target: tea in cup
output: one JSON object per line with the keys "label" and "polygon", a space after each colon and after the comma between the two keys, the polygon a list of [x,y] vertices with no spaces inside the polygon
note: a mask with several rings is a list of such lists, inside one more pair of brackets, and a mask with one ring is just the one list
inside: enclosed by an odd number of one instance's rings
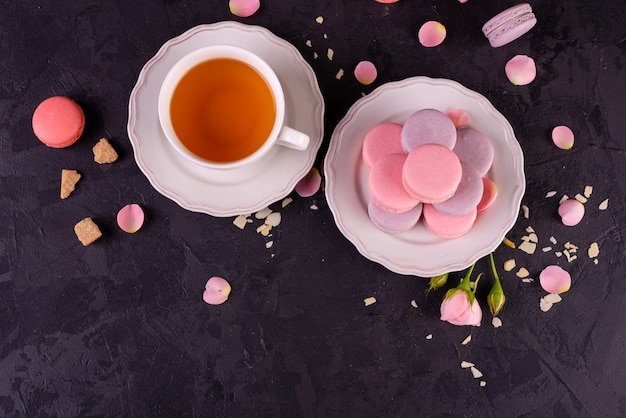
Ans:
{"label": "tea in cup", "polygon": [[300,150],[307,149],[309,141],[308,135],[284,125],[285,113],[285,101],[282,87],[274,71],[263,59],[251,52],[239,47],[227,45],[213,45],[191,52],[176,63],[167,75],[160,90],[158,101],[158,109],[161,126],[170,144],[182,155],[192,161],[203,166],[216,169],[227,169],[238,168],[259,160],[276,144]]}

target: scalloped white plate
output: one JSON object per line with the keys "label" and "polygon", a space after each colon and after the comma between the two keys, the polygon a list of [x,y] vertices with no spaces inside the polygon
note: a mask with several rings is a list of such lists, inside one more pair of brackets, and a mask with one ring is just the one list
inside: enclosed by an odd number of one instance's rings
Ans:
{"label": "scalloped white plate", "polygon": [[[397,273],[427,277],[464,269],[491,252],[500,244],[505,234],[515,224],[525,187],[525,177],[523,169],[523,153],[511,126],[503,115],[499,113],[485,97],[451,80],[415,77],[383,85],[359,100],[352,106],[333,132],[324,167],[327,200],[338,227],[345,237],[353,243],[361,254]],[[367,212],[368,197],[367,186],[368,171],[361,160],[362,140],[368,131],[381,122],[403,123],[411,113],[424,108],[432,108],[444,111],[454,108],[462,108],[468,113],[473,127],[488,136],[494,145],[495,153],[494,163],[488,175],[497,185],[498,195],[494,204],[487,210],[480,213],[472,230],[460,238],[445,240],[430,233],[421,222],[413,229],[404,233],[392,235],[378,230],[370,221]]]}
{"label": "scalloped white plate", "polygon": [[[295,47],[264,28],[230,21],[197,26],[165,43],[154,57],[148,61],[140,73],[136,84],[130,95],[129,108],[128,132],[137,164],[156,190],[188,210],[223,217],[255,212],[284,197],[292,191],[298,181],[306,175],[312,167],[323,138],[323,128],[324,102],[314,72]],[[279,146],[275,147],[262,159],[250,166],[235,170],[214,170],[192,164],[178,155],[168,142],[160,128],[157,109],[158,96],[161,85],[170,68],[182,57],[199,48],[215,44],[228,44],[247,48],[267,61],[277,74],[285,91],[286,109],[285,124],[310,135],[310,144],[306,151],[299,151]]]}

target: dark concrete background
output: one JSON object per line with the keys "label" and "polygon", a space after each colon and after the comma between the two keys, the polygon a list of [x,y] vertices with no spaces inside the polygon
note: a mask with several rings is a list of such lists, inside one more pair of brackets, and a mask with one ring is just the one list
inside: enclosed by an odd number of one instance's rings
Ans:
{"label": "dark concrete background", "polygon": [[[262,0],[261,10],[247,19],[231,15],[226,0],[64,0],[46,1],[4,1],[0,9],[0,335],[0,415],[11,417],[87,417],[334,416],[609,417],[626,416],[626,324],[624,244],[624,180],[626,14],[623,0],[530,2],[540,22],[529,34],[500,49],[491,48],[479,29],[488,18],[516,2],[489,0],[401,1],[386,6],[371,0]],[[478,289],[485,316],[481,328],[456,327],[438,320],[443,289],[426,295],[427,279],[394,274],[361,256],[337,230],[322,191],[280,209],[283,223],[273,230],[273,248],[251,226],[241,231],[229,219],[188,212],[155,191],[136,165],[126,131],[129,95],[143,66],[167,40],[199,24],[226,20],[261,25],[294,45],[314,69],[326,102],[325,139],[316,164],[320,167],[334,126],[358,98],[384,83],[416,75],[453,79],[486,96],[510,121],[525,154],[529,219],[521,217],[507,236],[518,244],[531,225],[540,237],[540,247],[550,245],[549,236],[580,246],[573,262],[539,251],[531,255],[501,245],[495,253],[508,301],[500,317],[505,325],[494,329],[484,300],[491,279],[487,273]],[[34,137],[29,121],[37,103],[52,95],[70,95],[86,110],[86,132],[76,144],[63,150],[48,149]],[[560,264],[572,274],[573,288],[546,314],[539,309],[539,299],[545,295],[538,282],[528,283],[500,267],[512,257],[535,278],[547,264]],[[563,227],[556,213],[558,195],[581,193],[586,185],[594,186],[583,222],[574,228]],[[526,87],[512,86],[504,76],[504,64],[515,54],[528,54],[537,61],[538,78]],[[148,218],[142,230],[131,236],[118,229],[114,216],[123,205],[134,202],[141,204]],[[234,287],[229,301],[218,307],[202,302],[203,285],[211,275],[223,275]],[[422,22],[435,19],[448,26],[448,38],[439,48],[421,48],[415,35]],[[95,219],[105,236],[86,248],[74,236],[73,225],[87,215]],[[99,166],[92,161],[91,148],[102,135],[109,138],[122,157],[113,165]],[[76,168],[84,177],[68,200],[58,199],[60,169]],[[550,130],[561,123],[573,128],[577,142],[571,151],[558,150],[550,141]],[[350,73],[364,59],[375,62],[380,75],[372,86],[361,86]],[[597,266],[586,254],[592,241],[601,246]],[[485,376],[476,380],[460,361],[472,361]],[[374,295],[378,303],[365,308],[363,298]],[[481,260],[476,270],[488,273],[488,262]],[[334,77],[340,67],[347,73],[340,81]],[[329,46],[335,53],[331,62],[324,55]],[[560,192],[554,199],[544,198],[551,189]],[[608,197],[607,211],[596,209]],[[471,333],[471,343],[460,344]]]}

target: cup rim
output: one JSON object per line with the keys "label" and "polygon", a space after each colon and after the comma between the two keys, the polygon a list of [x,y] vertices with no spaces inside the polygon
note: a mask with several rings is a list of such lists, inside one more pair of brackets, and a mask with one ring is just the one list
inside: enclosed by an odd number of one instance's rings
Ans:
{"label": "cup rim", "polygon": [[[169,144],[181,155],[196,164],[213,169],[235,169],[256,161],[262,157],[275,145],[284,123],[285,107],[284,91],[277,75],[268,63],[258,55],[244,48],[232,45],[220,44],[203,47],[190,52],[178,60],[167,73],[161,85],[158,97],[158,118],[163,132]],[[227,162],[211,161],[198,156],[187,148],[177,136],[171,122],[170,113],[171,99],[176,87],[182,78],[195,66],[206,61],[220,58],[232,58],[243,62],[252,67],[265,81],[273,95],[275,107],[275,117],[272,129],[266,140],[257,150],[243,158]]]}

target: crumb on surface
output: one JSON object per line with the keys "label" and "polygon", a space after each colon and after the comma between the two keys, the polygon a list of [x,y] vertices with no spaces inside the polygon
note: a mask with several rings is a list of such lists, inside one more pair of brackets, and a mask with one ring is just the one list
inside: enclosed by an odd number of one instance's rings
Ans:
{"label": "crumb on surface", "polygon": [[118,154],[110,143],[106,138],[101,138],[97,144],[92,148],[94,156],[94,161],[100,164],[105,164],[115,162],[118,158]]}
{"label": "crumb on surface", "polygon": [[77,184],[81,177],[81,175],[78,171],[70,169],[62,169],[61,177],[61,181],[60,194],[61,199],[66,199],[75,189],[76,184]]}
{"label": "crumb on surface", "polygon": [[77,237],[84,247],[92,243],[102,236],[102,234],[100,230],[93,220],[89,217],[83,219],[75,225],[74,230]]}

